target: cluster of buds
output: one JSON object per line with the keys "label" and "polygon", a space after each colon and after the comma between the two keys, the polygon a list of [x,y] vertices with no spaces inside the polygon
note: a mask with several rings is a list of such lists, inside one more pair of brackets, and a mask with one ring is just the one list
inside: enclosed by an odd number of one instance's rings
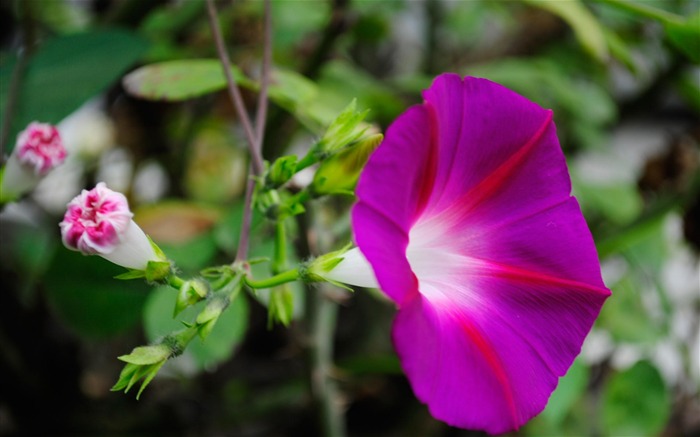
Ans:
{"label": "cluster of buds", "polygon": [[35,188],[41,180],[53,169],[64,162],[67,153],[56,126],[44,123],[32,122],[26,129],[19,134],[14,148],[2,173],[2,184],[0,190],[0,202],[4,203],[12,201]]}

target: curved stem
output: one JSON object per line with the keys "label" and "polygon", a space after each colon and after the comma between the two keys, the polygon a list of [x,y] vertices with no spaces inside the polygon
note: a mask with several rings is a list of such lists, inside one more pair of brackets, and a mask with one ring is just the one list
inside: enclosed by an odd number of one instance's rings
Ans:
{"label": "curved stem", "polygon": [[256,289],[262,289],[269,288],[298,280],[300,276],[298,268],[295,268],[266,279],[260,280],[253,280],[249,278],[245,277],[245,283],[250,287]]}
{"label": "curved stem", "polygon": [[255,129],[256,147],[258,154],[262,154],[262,146],[264,138],[265,124],[268,106],[268,91],[270,79],[270,73],[272,61],[272,34],[271,11],[270,0],[265,0],[264,23],[263,60],[261,74],[261,82],[260,91],[258,97],[257,110],[255,122]]}
{"label": "curved stem", "polygon": [[213,0],[206,0],[209,22],[215,42],[217,50],[227,82],[227,88],[230,96],[245,132],[251,156],[251,161],[253,172],[256,176],[262,174],[264,170],[264,166],[261,154],[257,147],[258,141],[256,137],[249,117],[248,116],[240,91],[234,79],[230,69],[231,64],[218,22],[216,7]]}

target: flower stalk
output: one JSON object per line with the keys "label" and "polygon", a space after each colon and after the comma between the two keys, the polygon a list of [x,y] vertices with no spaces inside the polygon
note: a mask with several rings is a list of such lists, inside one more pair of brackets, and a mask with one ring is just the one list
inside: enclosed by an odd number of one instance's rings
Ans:
{"label": "flower stalk", "polygon": [[247,277],[245,278],[245,282],[250,288],[257,289],[264,289],[273,287],[281,285],[301,279],[298,267],[290,270],[283,272],[269,278],[264,279],[260,280],[254,280]]}

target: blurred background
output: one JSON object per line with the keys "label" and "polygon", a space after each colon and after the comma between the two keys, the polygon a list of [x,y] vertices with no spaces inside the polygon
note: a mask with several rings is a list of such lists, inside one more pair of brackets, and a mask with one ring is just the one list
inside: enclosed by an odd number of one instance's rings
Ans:
{"label": "blurred background", "polygon": [[[247,160],[242,129],[223,90],[179,100],[137,98],[125,91],[121,78],[138,67],[160,61],[217,57],[202,0],[3,0],[0,4],[0,95],[3,153],[9,154],[18,132],[33,120],[57,124],[71,156],[27,197],[0,212],[1,301],[0,308],[0,435],[159,435],[318,436],[315,407],[310,398],[300,324],[268,327],[265,293],[236,300],[204,344],[197,340],[184,355],[168,363],[142,396],[110,392],[123,364],[115,358],[179,326],[171,317],[174,291],[111,278],[123,270],[101,259],[81,256],[62,247],[58,225],[69,199],[99,180],[128,195],[136,220],[187,275],[206,266],[229,263],[236,251]],[[421,100],[420,93],[437,74],[448,71],[492,79],[553,110],[561,142],[568,160],[575,191],[596,241],[606,284],[613,292],[579,356],[542,413],[513,436],[700,436],[700,94],[700,0],[639,1],[635,4],[661,12],[656,15],[611,1],[345,0],[273,0],[272,9],[275,83],[264,148],[266,160],[288,153],[303,154],[335,116],[354,98],[381,131],[405,108]],[[340,390],[349,436],[478,436],[482,433],[454,429],[434,420],[412,394],[389,341],[393,307],[369,291],[330,293],[338,306],[333,376]],[[217,1],[220,21],[233,63],[253,80],[260,73],[263,3],[258,0]],[[348,239],[348,199],[321,199],[313,225]],[[259,219],[250,248],[254,257],[271,254],[271,230]],[[295,318],[303,316],[304,291],[294,290]],[[243,90],[246,102],[253,108],[256,92]]]}

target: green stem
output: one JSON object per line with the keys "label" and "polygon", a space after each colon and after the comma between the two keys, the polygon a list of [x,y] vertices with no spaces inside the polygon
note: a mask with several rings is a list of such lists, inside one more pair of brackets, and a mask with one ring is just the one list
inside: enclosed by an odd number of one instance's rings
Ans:
{"label": "green stem", "polygon": [[172,353],[171,357],[173,357],[181,355],[198,332],[198,327],[195,325],[176,332],[167,337],[164,342],[171,349]]}
{"label": "green stem", "polygon": [[626,0],[602,0],[600,1],[613,7],[633,13],[633,14],[660,21],[665,24],[674,24],[683,23],[684,21],[683,17],[673,13],[663,10],[632,1]]}
{"label": "green stem", "polygon": [[318,162],[318,160],[314,153],[315,145],[301,160],[297,162],[295,170],[297,173],[306,168]]}
{"label": "green stem", "polygon": [[256,281],[246,277],[244,282],[250,287],[256,289],[264,289],[269,288],[298,280],[300,276],[298,268],[294,268],[294,269],[281,273],[269,278],[261,280]]}
{"label": "green stem", "polygon": [[272,264],[272,274],[278,274],[284,271],[287,267],[286,229],[284,219],[277,221],[275,225],[275,241],[274,258]]}
{"label": "green stem", "polygon": [[168,285],[178,290],[181,288],[185,281],[181,278],[173,274],[171,274],[166,278]]}

